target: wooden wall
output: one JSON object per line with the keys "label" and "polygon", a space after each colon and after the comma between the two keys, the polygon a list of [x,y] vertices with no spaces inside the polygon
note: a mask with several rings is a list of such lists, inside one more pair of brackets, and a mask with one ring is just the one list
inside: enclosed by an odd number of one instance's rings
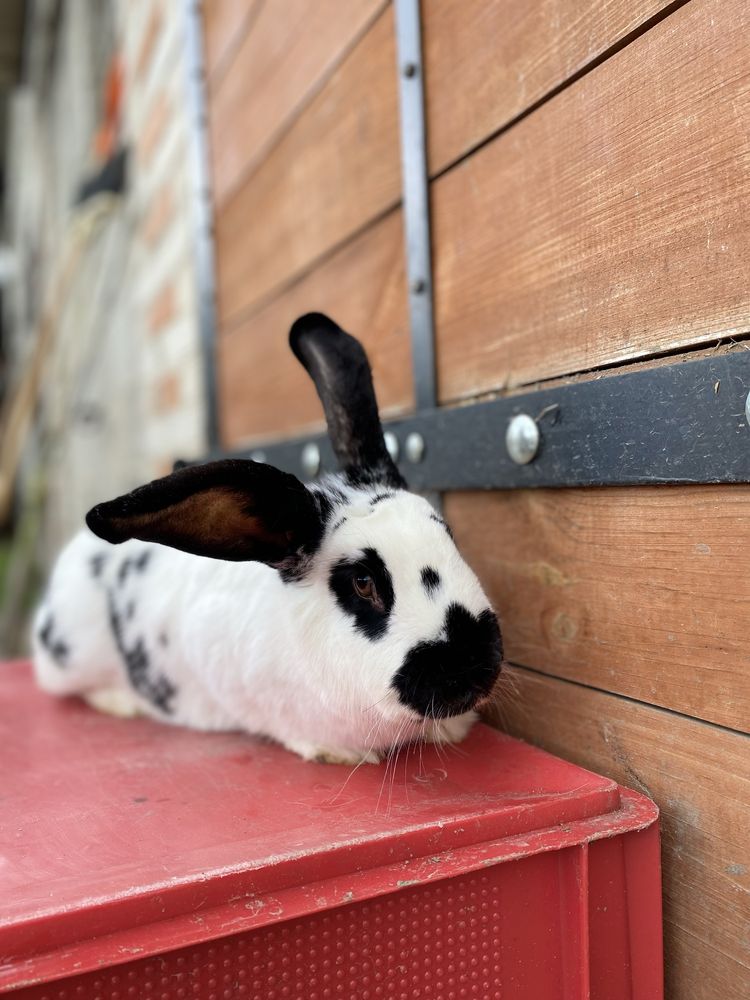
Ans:
{"label": "wooden wall", "polygon": [[[422,0],[433,229],[439,396],[444,404],[587,372],[603,378],[617,366],[674,363],[704,349],[745,350],[750,327],[750,5],[737,0]],[[685,486],[454,494],[446,498],[447,518],[501,613],[514,680],[499,713],[508,730],[653,796],[663,813],[667,983],[670,1000],[740,1000],[750,996],[750,660],[746,637],[750,590],[750,487]],[[205,26],[218,268],[218,364],[223,442],[230,447],[322,426],[315,392],[287,352],[286,331],[298,313],[321,308],[363,339],[370,354],[384,413],[407,412],[413,405],[402,232],[393,10],[385,0],[207,1]]]}

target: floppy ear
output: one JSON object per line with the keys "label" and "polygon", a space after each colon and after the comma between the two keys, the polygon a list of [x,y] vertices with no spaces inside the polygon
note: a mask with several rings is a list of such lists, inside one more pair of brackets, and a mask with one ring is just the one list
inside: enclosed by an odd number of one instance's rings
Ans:
{"label": "floppy ear", "polygon": [[87,514],[86,523],[96,535],[114,544],[133,538],[164,544],[194,554],[233,561],[256,560],[278,567],[291,566],[302,553],[314,550],[322,535],[322,521],[313,496],[298,479],[271,466],[246,460],[223,460],[204,465],[184,468],[111,501],[97,505]]}
{"label": "floppy ear", "polygon": [[291,349],[312,377],[324,408],[329,434],[335,453],[348,478],[354,482],[376,482],[399,488],[406,488],[406,483],[386,450],[368,359],[360,343],[323,314],[311,313],[300,318],[292,326],[289,337]]}

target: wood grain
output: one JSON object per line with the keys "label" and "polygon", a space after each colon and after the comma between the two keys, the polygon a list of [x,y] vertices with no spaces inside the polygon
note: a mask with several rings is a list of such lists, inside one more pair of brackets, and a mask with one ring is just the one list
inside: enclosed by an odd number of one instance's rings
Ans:
{"label": "wood grain", "polygon": [[613,778],[654,798],[661,810],[665,923],[665,968],[668,1000],[746,1000],[750,984],[750,839],[747,834],[750,794],[750,738],[561,680],[518,669],[512,671],[515,694],[506,697],[501,712],[505,729],[554,753]]}
{"label": "wood grain", "polygon": [[230,67],[210,94],[210,131],[214,199],[220,206],[268,151],[270,146],[299,110],[311,91],[331,69],[352,42],[384,5],[384,0],[348,0],[344,5],[338,0],[285,0],[284,4],[265,3],[238,49]]}
{"label": "wood grain", "polygon": [[668,0],[479,0],[431,0],[423,6],[423,29],[430,170],[435,173],[509,122],[668,6]]}
{"label": "wood grain", "polygon": [[690,486],[522,491],[454,494],[446,497],[446,513],[460,546],[501,613],[508,657],[515,662],[744,731],[750,731],[750,648],[747,641],[750,580],[741,553],[750,550],[750,486]]}
{"label": "wood grain", "polygon": [[218,304],[222,326],[237,320],[238,315],[289,280],[399,200],[400,183],[393,13],[390,7],[378,19],[258,169],[229,201],[223,203],[216,216],[218,264]]}
{"label": "wood grain", "polygon": [[745,39],[750,28],[750,7],[742,0],[693,0],[437,181],[433,191],[437,339],[440,395],[443,401],[705,342],[750,328],[750,298],[747,281],[750,240],[750,96]]}
{"label": "wood grain", "polygon": [[264,0],[205,0],[202,4],[205,73],[210,88],[226,68],[247,32]]}
{"label": "wood grain", "polygon": [[288,348],[287,335],[292,321],[307,311],[325,311],[362,341],[370,357],[381,411],[389,415],[405,411],[413,406],[411,357],[404,271],[402,216],[396,210],[246,321],[220,337],[218,345],[219,392],[223,443],[229,448],[257,439],[287,435],[323,426],[322,407],[309,379]]}

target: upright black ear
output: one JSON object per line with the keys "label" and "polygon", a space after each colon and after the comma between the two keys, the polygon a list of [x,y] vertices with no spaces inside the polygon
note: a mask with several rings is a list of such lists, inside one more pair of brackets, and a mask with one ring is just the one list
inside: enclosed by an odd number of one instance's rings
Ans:
{"label": "upright black ear", "polygon": [[96,535],[114,544],[133,538],[160,543],[194,554],[232,561],[256,560],[281,568],[291,568],[302,555],[315,549],[322,535],[323,525],[314,497],[297,478],[265,464],[242,460],[223,460],[199,466],[187,467],[154,481],[112,501],[97,505],[86,516],[87,525]]}
{"label": "upright black ear", "polygon": [[323,314],[312,313],[299,318],[292,326],[289,337],[291,349],[312,377],[324,408],[329,434],[336,456],[349,479],[355,482],[376,482],[403,489],[406,484],[385,447],[369,363],[360,343]]}

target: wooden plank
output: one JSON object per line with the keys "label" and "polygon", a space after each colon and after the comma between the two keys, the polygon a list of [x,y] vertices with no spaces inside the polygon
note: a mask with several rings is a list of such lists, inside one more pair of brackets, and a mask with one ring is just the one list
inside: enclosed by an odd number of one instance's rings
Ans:
{"label": "wooden plank", "polygon": [[371,360],[381,410],[392,415],[413,407],[412,373],[404,265],[401,211],[395,211],[254,315],[218,339],[218,368],[222,434],[225,447],[235,447],[248,441],[291,434],[323,426],[322,409],[309,378],[288,349],[287,334],[292,322],[301,314],[314,310],[324,311],[362,340]]}
{"label": "wooden plank", "polygon": [[750,7],[742,0],[693,0],[435,183],[433,224],[436,271],[436,314],[440,397],[447,400],[696,344],[750,329],[747,271],[750,254],[750,100],[745,39],[750,28]]}
{"label": "wooden plank", "polygon": [[205,0],[201,5],[204,30],[204,50],[205,72],[210,87],[226,68],[249,29],[264,0]]}
{"label": "wooden plank", "polygon": [[383,0],[348,0],[344,5],[338,0],[285,0],[284,4],[265,4],[235,54],[231,66],[211,91],[209,116],[211,139],[213,192],[216,203],[220,206],[267,152],[272,143],[285,128],[315,87],[335,65],[345,51],[384,5]]}
{"label": "wooden plank", "polygon": [[690,486],[522,491],[454,494],[446,498],[446,513],[461,548],[501,613],[508,657],[516,662],[744,731],[750,730],[750,649],[747,642],[747,609],[750,605],[750,579],[740,553],[750,549],[750,486]]}
{"label": "wooden plank", "polygon": [[226,325],[312,264],[378,215],[397,204],[400,194],[400,181],[393,13],[390,7],[378,19],[258,169],[217,213],[218,301],[221,324]]}
{"label": "wooden plank", "polygon": [[750,916],[750,738],[568,682],[515,669],[501,711],[505,729],[552,752],[650,795],[660,807],[663,854],[666,995],[669,1000],[745,1000],[750,993],[750,951],[748,940]]}
{"label": "wooden plank", "polygon": [[513,119],[642,26],[670,4],[665,0],[480,0],[435,0],[423,5],[423,28],[430,169],[434,174]]}

